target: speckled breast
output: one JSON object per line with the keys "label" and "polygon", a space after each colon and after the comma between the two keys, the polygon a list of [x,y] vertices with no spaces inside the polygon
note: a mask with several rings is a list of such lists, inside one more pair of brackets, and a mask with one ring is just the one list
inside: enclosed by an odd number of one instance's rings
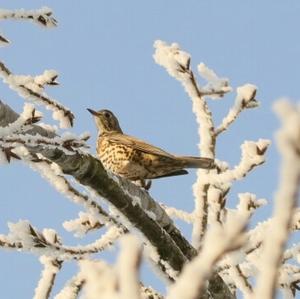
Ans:
{"label": "speckled breast", "polygon": [[126,165],[132,160],[133,156],[133,150],[126,146],[119,144],[112,143],[106,138],[102,138],[98,140],[97,148],[97,152],[100,160],[105,168],[106,169],[112,172],[120,175],[127,176]]}

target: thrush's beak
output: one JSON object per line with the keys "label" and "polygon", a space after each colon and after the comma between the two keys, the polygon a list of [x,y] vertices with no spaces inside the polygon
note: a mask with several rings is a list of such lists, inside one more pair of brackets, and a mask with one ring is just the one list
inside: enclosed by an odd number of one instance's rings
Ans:
{"label": "thrush's beak", "polygon": [[87,108],[87,109],[92,115],[97,116],[99,115],[98,112],[95,111],[91,109]]}

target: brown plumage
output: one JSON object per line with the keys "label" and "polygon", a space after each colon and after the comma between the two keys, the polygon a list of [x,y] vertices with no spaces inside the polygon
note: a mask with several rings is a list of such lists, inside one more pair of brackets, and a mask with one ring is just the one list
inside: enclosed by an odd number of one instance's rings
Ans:
{"label": "brown plumage", "polygon": [[97,112],[90,109],[87,110],[94,116],[99,133],[97,143],[97,153],[101,162],[106,169],[116,174],[133,181],[139,181],[144,188],[151,187],[145,184],[145,179],[153,179],[163,177],[187,174],[186,168],[202,168],[209,169],[214,167],[214,160],[206,158],[183,156],[175,156],[155,146],[148,144],[141,140],[123,133],[118,121],[114,114],[108,110],[101,110]]}

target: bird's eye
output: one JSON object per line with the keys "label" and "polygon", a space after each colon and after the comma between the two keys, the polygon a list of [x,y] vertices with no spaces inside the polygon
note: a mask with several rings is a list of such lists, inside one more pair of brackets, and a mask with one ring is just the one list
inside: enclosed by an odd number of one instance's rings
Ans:
{"label": "bird's eye", "polygon": [[104,114],[105,118],[110,118],[110,113],[106,112]]}

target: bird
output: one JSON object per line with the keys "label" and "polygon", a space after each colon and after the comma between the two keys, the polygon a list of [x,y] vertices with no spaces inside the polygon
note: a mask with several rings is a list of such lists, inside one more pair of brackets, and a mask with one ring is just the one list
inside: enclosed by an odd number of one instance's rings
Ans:
{"label": "bird", "polygon": [[197,168],[210,169],[215,167],[214,160],[209,158],[202,157],[182,156],[176,156],[165,151],[160,148],[147,143],[135,137],[124,134],[117,118],[111,111],[105,109],[97,111],[87,108],[88,111],[93,115],[98,131],[98,136],[96,144],[97,155],[105,169],[117,175],[125,178],[148,190],[151,185],[151,179],[173,176],[184,175],[188,173],[187,168]]}

